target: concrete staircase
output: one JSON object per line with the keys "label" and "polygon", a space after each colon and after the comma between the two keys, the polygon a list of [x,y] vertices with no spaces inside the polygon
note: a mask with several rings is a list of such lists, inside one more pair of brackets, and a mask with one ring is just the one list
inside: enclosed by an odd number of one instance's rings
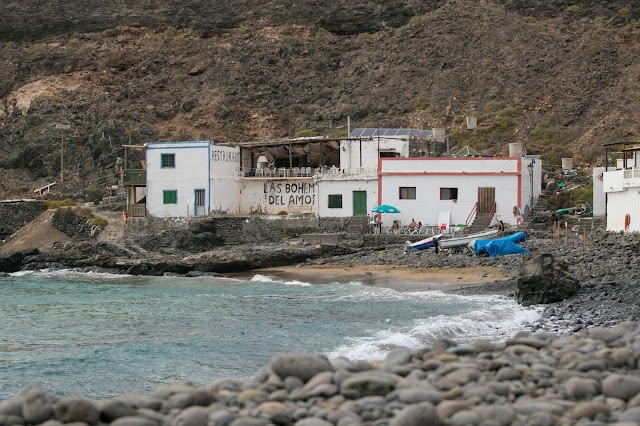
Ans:
{"label": "concrete staircase", "polygon": [[353,216],[349,218],[345,218],[344,229],[347,234],[358,234],[360,235],[368,233],[372,233],[372,228],[369,224],[369,217],[365,216]]}
{"label": "concrete staircase", "polygon": [[478,212],[472,224],[466,229],[466,233],[469,234],[483,231],[487,228],[488,224],[489,213],[484,213]]}

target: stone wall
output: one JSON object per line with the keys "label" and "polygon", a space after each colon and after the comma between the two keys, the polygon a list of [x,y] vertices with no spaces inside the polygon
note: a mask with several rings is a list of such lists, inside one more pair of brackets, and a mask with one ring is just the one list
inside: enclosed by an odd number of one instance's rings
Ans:
{"label": "stone wall", "polygon": [[0,202],[0,239],[5,239],[22,227],[30,222],[42,213],[47,210],[46,204],[44,202],[36,201],[26,201],[20,200],[18,201],[6,201]]}

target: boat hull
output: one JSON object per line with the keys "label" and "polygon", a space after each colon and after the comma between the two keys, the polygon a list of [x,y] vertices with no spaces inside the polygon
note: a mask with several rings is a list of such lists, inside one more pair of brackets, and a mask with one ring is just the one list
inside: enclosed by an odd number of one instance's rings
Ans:
{"label": "boat hull", "polygon": [[499,230],[491,230],[467,235],[463,237],[454,238],[448,239],[444,239],[440,241],[440,246],[444,249],[453,248],[467,245],[474,240],[479,239],[492,239],[498,236]]}
{"label": "boat hull", "polygon": [[439,234],[426,239],[425,239],[412,243],[408,243],[405,249],[408,251],[415,250],[421,250],[436,246],[435,245],[435,242],[441,240],[443,234]]}

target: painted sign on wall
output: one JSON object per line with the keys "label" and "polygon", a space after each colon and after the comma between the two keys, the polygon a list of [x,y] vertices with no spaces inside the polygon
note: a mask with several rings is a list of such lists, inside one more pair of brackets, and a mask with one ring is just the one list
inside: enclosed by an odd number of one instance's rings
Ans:
{"label": "painted sign on wall", "polygon": [[267,202],[269,205],[292,206],[315,206],[315,183],[303,182],[264,182],[264,191]]}
{"label": "painted sign on wall", "polygon": [[238,147],[231,147],[212,145],[210,150],[211,162],[211,177],[230,177],[234,175],[234,173],[240,169],[240,152]]}

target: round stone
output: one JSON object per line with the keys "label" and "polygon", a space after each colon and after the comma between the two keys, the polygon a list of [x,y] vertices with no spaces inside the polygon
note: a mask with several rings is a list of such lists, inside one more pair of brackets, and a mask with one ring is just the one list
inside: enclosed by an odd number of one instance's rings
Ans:
{"label": "round stone", "polygon": [[603,394],[607,396],[624,400],[627,400],[640,393],[640,377],[616,374],[612,374],[602,381],[602,388]]}
{"label": "round stone", "polygon": [[607,414],[609,413],[609,407],[603,403],[595,401],[589,401],[581,403],[574,408],[572,413],[574,417],[579,418],[587,418],[594,419],[597,415],[602,413]]}
{"label": "round stone", "polygon": [[270,361],[270,369],[281,378],[285,378],[289,376],[297,377],[306,382],[317,374],[326,371],[333,371],[332,367],[328,359],[323,356],[294,352],[279,354]]}
{"label": "round stone", "polygon": [[172,426],[207,426],[209,414],[208,409],[204,407],[197,406],[193,406],[186,409],[179,414],[172,422]]}
{"label": "round stone", "polygon": [[413,426],[436,425],[441,424],[434,405],[428,402],[424,402],[419,404],[413,404],[406,407],[402,410],[390,421],[389,426]]}
{"label": "round stone", "polygon": [[91,401],[80,398],[70,398],[59,401],[55,406],[54,412],[57,419],[64,423],[82,422],[89,424],[96,424],[99,419],[99,410]]}
{"label": "round stone", "polygon": [[598,394],[597,386],[592,380],[576,377],[571,377],[565,384],[565,388],[570,398],[577,400],[588,399]]}

